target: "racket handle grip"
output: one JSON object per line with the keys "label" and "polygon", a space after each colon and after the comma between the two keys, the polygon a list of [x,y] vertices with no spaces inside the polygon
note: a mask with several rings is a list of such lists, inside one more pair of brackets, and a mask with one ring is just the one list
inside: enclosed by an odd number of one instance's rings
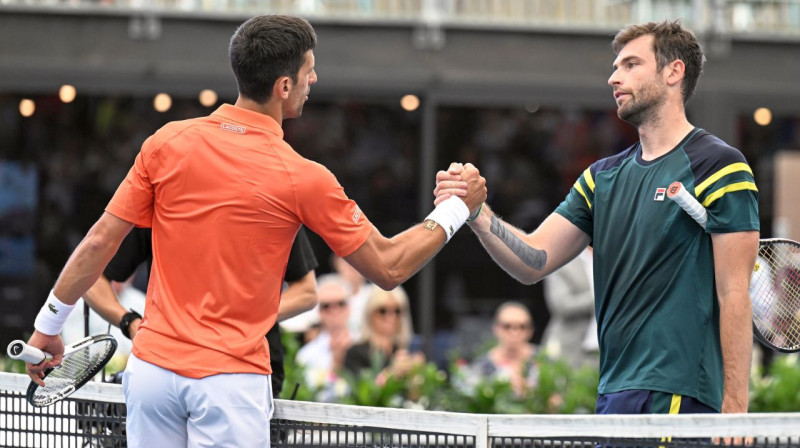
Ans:
{"label": "racket handle grip", "polygon": [[7,353],[9,357],[16,360],[21,360],[33,364],[38,364],[48,358],[52,358],[52,355],[37,348],[29,345],[20,340],[12,341],[7,348]]}
{"label": "racket handle grip", "polygon": [[669,186],[667,192],[667,196],[674,201],[690,215],[701,227],[705,229],[708,215],[706,210],[699,201],[686,191],[686,190],[681,182],[676,181]]}

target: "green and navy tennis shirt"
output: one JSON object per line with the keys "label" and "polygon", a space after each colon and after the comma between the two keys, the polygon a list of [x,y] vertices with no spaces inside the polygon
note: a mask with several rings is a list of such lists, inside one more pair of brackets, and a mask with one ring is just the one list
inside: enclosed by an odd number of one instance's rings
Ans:
{"label": "green and navy tennis shirt", "polygon": [[[639,143],[614,156],[597,161],[582,174],[556,211],[589,235],[594,249],[594,264],[596,312],[601,353],[599,393],[604,394],[633,389],[653,390],[694,397],[719,411],[722,402],[723,372],[719,330],[719,309],[715,287],[713,254],[710,234],[759,230],[758,193],[751,169],[740,152],[704,130],[696,128],[669,153],[651,161],[644,161]],[[666,195],[667,186],[677,180],[708,209],[708,221],[705,230]]]}

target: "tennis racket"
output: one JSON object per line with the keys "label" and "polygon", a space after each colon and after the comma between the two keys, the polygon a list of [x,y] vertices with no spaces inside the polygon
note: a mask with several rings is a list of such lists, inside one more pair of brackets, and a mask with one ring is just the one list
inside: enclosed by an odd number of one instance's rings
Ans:
{"label": "tennis racket", "polygon": [[[760,240],[758,254],[751,278],[749,291],[752,304],[754,333],[760,342],[768,347],[782,352],[791,353],[800,351],[800,243],[791,240],[774,238]],[[667,195],[679,205],[705,229],[707,220],[707,211],[684,187],[680,182],[675,182],[669,186]]]}
{"label": "tennis racket", "polygon": [[[82,386],[97,374],[113,356],[117,347],[117,341],[110,335],[104,334],[85,338],[65,347],[61,365],[45,371],[46,380],[44,388],[32,381],[27,390],[26,400],[35,407],[43,407],[48,406],[65,398]],[[28,344],[19,339],[10,343],[7,349],[9,357],[34,364],[38,364],[48,358],[52,358],[52,355]]]}

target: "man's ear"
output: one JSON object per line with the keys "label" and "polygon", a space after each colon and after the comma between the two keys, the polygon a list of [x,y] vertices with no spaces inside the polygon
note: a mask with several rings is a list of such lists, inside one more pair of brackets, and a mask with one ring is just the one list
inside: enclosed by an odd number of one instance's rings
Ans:
{"label": "man's ear", "polygon": [[289,94],[293,85],[290,77],[286,76],[280,76],[275,82],[273,89],[273,96],[280,98],[284,100],[288,99]]}
{"label": "man's ear", "polygon": [[669,86],[681,83],[685,75],[685,71],[686,69],[685,64],[681,59],[677,59],[669,63],[665,68],[666,78],[665,80]]}

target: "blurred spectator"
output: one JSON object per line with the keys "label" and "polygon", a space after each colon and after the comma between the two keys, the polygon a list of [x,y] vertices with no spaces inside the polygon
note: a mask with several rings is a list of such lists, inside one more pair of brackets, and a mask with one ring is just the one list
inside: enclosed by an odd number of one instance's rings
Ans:
{"label": "blurred spectator", "polygon": [[344,371],[357,375],[363,369],[381,369],[375,381],[382,385],[388,376],[402,376],[408,373],[415,367],[425,362],[424,357],[420,352],[412,353],[408,350],[413,336],[407,295],[401,287],[388,292],[374,286],[365,306],[359,342],[351,347],[347,352],[344,361]]}
{"label": "blurred spectator", "polygon": [[343,279],[349,283],[351,294],[349,303],[350,307],[350,315],[348,323],[351,333],[357,337],[361,336],[361,330],[364,325],[365,313],[365,308],[373,289],[379,289],[370,283],[354,268],[342,258],[332,254],[331,259],[331,264],[333,268]]}
{"label": "blurred spectator", "polygon": [[469,369],[471,374],[479,379],[491,378],[508,380],[515,394],[519,396],[524,395],[526,391],[535,387],[537,380],[538,372],[534,358],[537,350],[529,341],[533,335],[533,326],[531,316],[527,308],[519,302],[507,301],[500,305],[496,312],[493,327],[493,333],[497,341],[497,345],[473,362]]}
{"label": "blurred spectator", "polygon": [[312,312],[318,312],[320,324],[320,330],[317,336],[299,350],[296,357],[297,363],[305,367],[306,379],[309,387],[313,389],[323,387],[321,401],[327,401],[337,395],[336,389],[339,384],[338,372],[342,367],[345,354],[352,344],[353,339],[348,328],[350,285],[341,277],[335,274],[329,274],[319,277],[317,292],[319,302],[317,308]]}
{"label": "blurred spectator", "polygon": [[587,247],[580,255],[567,264],[544,279],[545,300],[551,316],[544,333],[542,346],[549,356],[562,359],[575,368],[590,364],[596,368],[599,364],[597,333],[594,310],[592,247]]}

